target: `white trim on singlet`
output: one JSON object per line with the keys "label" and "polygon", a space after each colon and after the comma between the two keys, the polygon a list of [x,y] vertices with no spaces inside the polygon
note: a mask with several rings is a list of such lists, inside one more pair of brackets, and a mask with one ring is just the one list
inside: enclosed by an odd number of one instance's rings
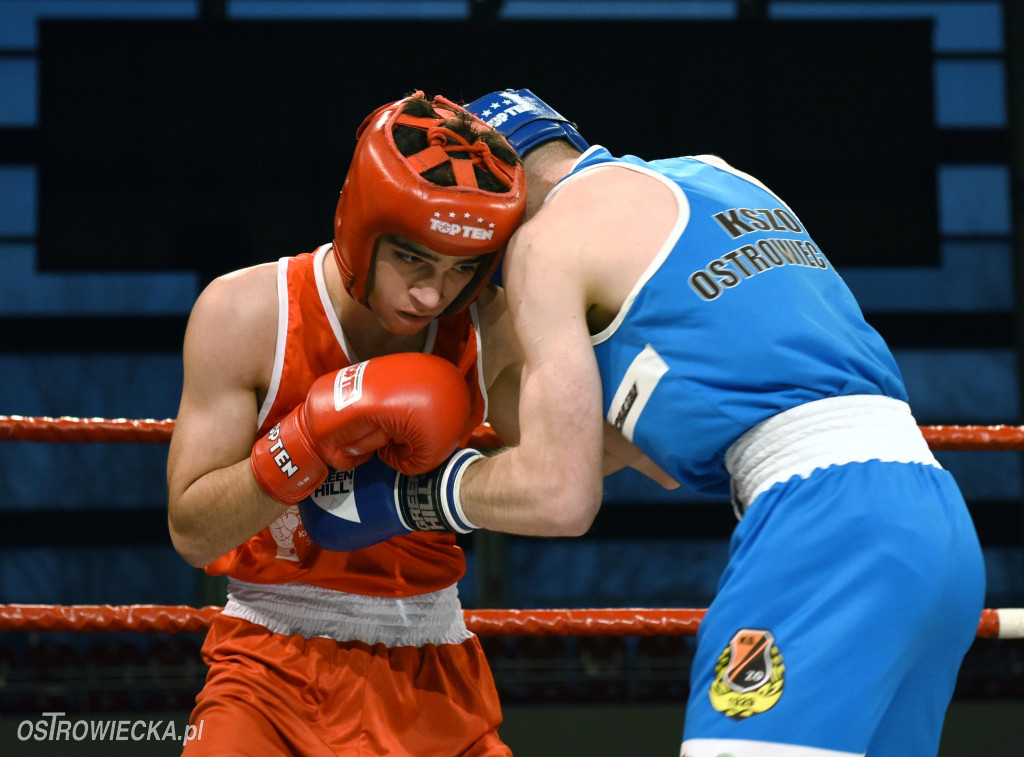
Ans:
{"label": "white trim on singlet", "polygon": [[[690,206],[686,195],[678,185],[661,174],[646,167],[618,161],[611,161],[588,166],[558,183],[545,198],[545,202],[564,186],[580,177],[601,169],[614,168],[622,168],[646,175],[661,182],[675,197],[678,207],[678,215],[671,231],[655,256],[635,283],[612,322],[603,330],[591,336],[591,344],[596,345],[610,338],[618,328],[628,313],[635,299],[645,284],[658,270],[675,246],[690,220]],[[595,145],[578,160],[583,160],[589,153],[600,147]]]}
{"label": "white trim on singlet", "polygon": [[285,355],[289,311],[288,304],[288,296],[287,275],[289,258],[280,258],[277,263],[277,275],[278,313],[275,352],[271,376],[268,386],[267,394],[260,408],[256,424],[257,429],[261,428],[274,404],[279,390]]}
{"label": "white trim on singlet", "polygon": [[715,168],[722,170],[755,185],[771,195],[788,210],[793,211],[783,199],[758,179],[747,173],[737,169],[718,156],[714,155],[705,154],[701,155],[687,156],[692,159],[697,160]]}
{"label": "white trim on singlet", "polygon": [[484,378],[484,367],[483,369],[484,353],[482,344],[483,338],[477,305],[475,302],[469,305],[469,311],[474,328],[477,350],[476,368],[477,372],[479,390],[484,402],[483,419],[486,422],[488,415],[489,401],[488,394]]}
{"label": "white trim on singlet", "polygon": [[[338,343],[351,364],[362,362],[346,338],[343,327],[338,318],[328,291],[324,271],[325,259],[328,251],[333,249],[332,244],[325,244],[315,251],[316,259],[314,266],[314,272],[317,288],[323,308],[325,314]],[[437,325],[436,320],[428,323],[424,352],[431,352],[436,335]]]}
{"label": "white trim on singlet", "polygon": [[324,244],[314,252],[315,257],[313,266],[315,283],[324,313],[329,323],[337,342],[350,363],[360,362],[346,339],[341,323],[338,318],[328,291],[324,269],[324,264],[328,251],[333,249],[332,244]]}
{"label": "white trim on singlet", "polygon": [[432,354],[437,335],[438,323],[436,318],[430,321],[427,327],[427,333],[423,350],[424,353]]}
{"label": "white trim on singlet", "polygon": [[[266,396],[258,414],[257,429],[262,426],[270,412],[279,391],[287,342],[289,309],[288,288],[288,269],[291,256],[278,259],[277,269],[278,319],[274,362]],[[326,256],[332,248],[332,244],[324,244],[315,250],[313,266],[315,284],[325,316],[339,346],[351,365],[360,362],[345,334],[329,295],[324,270]],[[482,374],[482,341],[477,312],[475,303],[470,305],[472,318],[476,333],[477,344],[479,383],[484,400],[486,419],[487,395]],[[429,354],[433,352],[438,330],[438,322],[436,318],[428,324],[423,352]]]}
{"label": "white trim on singlet", "polygon": [[[576,173],[570,175],[554,187],[545,198],[545,202],[559,189],[578,177],[602,168],[620,167],[648,175],[664,184],[675,195],[679,208],[679,216],[674,227],[663,245],[649,265],[635,283],[612,322],[603,330],[591,336],[591,344],[596,345],[608,340],[617,330],[628,313],[633,303],[643,287],[657,271],[672,250],[688,224],[690,219],[690,205],[685,193],[677,184],[658,172],[642,166],[616,160],[589,166]],[[726,172],[751,183],[769,193],[788,210],[789,206],[778,195],[756,178],[729,165],[726,161],[715,155],[695,155],[687,157]],[[600,145],[594,145],[576,160],[576,164],[582,161],[594,150],[600,149]]]}

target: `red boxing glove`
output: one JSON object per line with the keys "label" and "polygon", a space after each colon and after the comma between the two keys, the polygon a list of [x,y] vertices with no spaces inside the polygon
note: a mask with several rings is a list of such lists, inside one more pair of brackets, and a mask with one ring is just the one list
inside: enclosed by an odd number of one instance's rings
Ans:
{"label": "red boxing glove", "polygon": [[300,404],[254,444],[250,457],[250,463],[254,476],[262,489],[272,498],[285,505],[296,504],[309,495],[326,479],[328,468],[317,452],[305,426],[304,404]]}
{"label": "red boxing glove", "polygon": [[386,464],[408,475],[418,475],[436,468],[454,451],[468,423],[471,408],[470,393],[464,378],[452,364],[442,358],[422,353],[401,353],[374,358],[320,377],[312,385],[305,400],[254,445],[250,460],[255,479],[268,495],[286,505],[295,504],[311,494],[326,478],[329,467],[345,471],[366,462],[376,451]]}
{"label": "red boxing glove", "polygon": [[383,461],[393,468],[410,475],[422,474],[440,465],[455,449],[468,424],[471,408],[470,394],[466,381],[453,364],[439,357],[421,353],[399,353],[371,359],[317,379],[308,393],[304,410],[305,424],[318,456],[332,467],[341,470],[353,468],[368,460],[376,450]]}

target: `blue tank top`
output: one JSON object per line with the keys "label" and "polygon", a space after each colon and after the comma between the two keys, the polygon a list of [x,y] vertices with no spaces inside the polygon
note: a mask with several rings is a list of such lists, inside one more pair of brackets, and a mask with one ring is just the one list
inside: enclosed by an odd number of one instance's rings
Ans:
{"label": "blue tank top", "polygon": [[606,163],[623,166],[657,178],[672,190],[679,203],[678,223],[661,251],[638,281],[614,321],[592,339],[602,380],[605,417],[666,471],[692,490],[717,495],[729,494],[729,477],[724,464],[725,451],[741,434],[772,415],[813,400],[851,394],[882,395],[907,401],[906,391],[896,363],[880,335],[866,323],[853,295],[791,209],[757,180],[710,158],[685,157],[647,162],[632,156],[617,158],[597,146],[586,153],[563,182]]}

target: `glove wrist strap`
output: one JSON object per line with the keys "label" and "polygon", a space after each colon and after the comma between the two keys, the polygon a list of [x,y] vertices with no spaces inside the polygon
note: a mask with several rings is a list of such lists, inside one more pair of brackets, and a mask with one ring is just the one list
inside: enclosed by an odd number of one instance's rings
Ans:
{"label": "glove wrist strap", "polygon": [[397,482],[396,501],[399,516],[404,527],[412,531],[447,531],[465,534],[479,528],[466,517],[461,505],[459,494],[462,477],[467,466],[484,455],[474,449],[460,449],[444,465],[426,474],[413,476],[400,475]]}

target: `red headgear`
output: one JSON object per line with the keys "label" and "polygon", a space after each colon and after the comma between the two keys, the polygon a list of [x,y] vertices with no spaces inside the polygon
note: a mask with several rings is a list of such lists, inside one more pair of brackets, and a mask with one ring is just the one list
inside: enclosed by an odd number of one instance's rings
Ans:
{"label": "red headgear", "polygon": [[[380,237],[390,234],[406,237],[442,255],[466,257],[494,253],[490,265],[481,265],[475,277],[445,311],[445,316],[459,311],[473,300],[487,284],[499,264],[505,245],[524,215],[526,198],[523,166],[506,164],[495,156],[483,140],[470,143],[444,126],[444,122],[468,111],[438,95],[430,102],[439,117],[418,117],[401,113],[407,98],[380,107],[364,120],[357,132],[357,143],[336,210],[334,251],[346,288],[353,298],[365,306],[375,246]],[[418,153],[404,157],[395,144],[394,129],[401,124],[426,131],[429,146]],[[419,174],[441,164],[449,163],[457,181],[455,186],[442,186],[426,180]],[[506,193],[479,189],[473,166],[489,171],[510,188]],[[471,118],[478,131],[492,130],[475,116]],[[451,157],[452,152],[468,154],[469,159]]]}

